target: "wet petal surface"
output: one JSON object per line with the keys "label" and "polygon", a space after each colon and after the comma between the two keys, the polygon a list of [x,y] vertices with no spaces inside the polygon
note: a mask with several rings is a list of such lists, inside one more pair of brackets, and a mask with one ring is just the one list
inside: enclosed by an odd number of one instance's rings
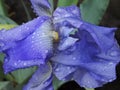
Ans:
{"label": "wet petal surface", "polygon": [[52,83],[52,66],[51,68],[50,64],[45,64],[47,65],[41,65],[32,77],[29,81],[27,85],[25,86],[23,90],[53,90]]}

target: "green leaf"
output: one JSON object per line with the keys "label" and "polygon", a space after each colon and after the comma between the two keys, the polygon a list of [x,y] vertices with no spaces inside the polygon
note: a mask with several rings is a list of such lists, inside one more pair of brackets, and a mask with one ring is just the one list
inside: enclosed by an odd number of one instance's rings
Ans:
{"label": "green leaf", "polygon": [[0,81],[4,79],[4,73],[2,67],[2,63],[0,61]]}
{"label": "green leaf", "polygon": [[2,53],[0,53],[0,62],[3,62],[4,56],[4,54]]}
{"label": "green leaf", "polygon": [[53,83],[54,90],[58,90],[58,89],[61,85],[65,83],[64,81],[59,80],[55,77],[54,76]]}
{"label": "green leaf", "polygon": [[13,24],[17,25],[18,24],[9,18],[5,16],[1,15],[0,16],[0,24]]}
{"label": "green leaf", "polygon": [[21,3],[24,9],[27,16],[28,21],[30,21],[32,19],[28,9],[26,5],[25,4],[24,0],[21,0]]}
{"label": "green leaf", "polygon": [[8,81],[3,81],[5,82],[0,82],[0,90],[14,90],[12,83]]}
{"label": "green leaf", "polygon": [[78,0],[59,0],[58,2],[58,6],[63,6],[76,5],[78,2]]}
{"label": "green leaf", "polygon": [[16,25],[10,24],[0,24],[0,30],[5,29],[7,30],[12,28],[16,27]]}
{"label": "green leaf", "polygon": [[0,15],[6,16],[7,14],[7,12],[5,6],[4,0],[0,0]]}
{"label": "green leaf", "polygon": [[49,0],[50,4],[52,8],[52,11],[54,9],[54,5],[53,0]]}
{"label": "green leaf", "polygon": [[15,89],[16,90],[22,90],[24,85],[22,85],[20,84],[16,86]]}
{"label": "green leaf", "polygon": [[30,67],[32,68],[20,69],[15,71],[11,73],[14,78],[15,79],[17,83],[22,84],[28,80],[32,75],[36,69],[36,67]]}
{"label": "green leaf", "polygon": [[93,88],[85,88],[85,90],[96,90]]}
{"label": "green leaf", "polygon": [[106,10],[110,0],[84,0],[80,6],[82,16],[83,20],[84,20],[91,23],[95,24],[99,24],[101,19],[102,19],[103,16]]}

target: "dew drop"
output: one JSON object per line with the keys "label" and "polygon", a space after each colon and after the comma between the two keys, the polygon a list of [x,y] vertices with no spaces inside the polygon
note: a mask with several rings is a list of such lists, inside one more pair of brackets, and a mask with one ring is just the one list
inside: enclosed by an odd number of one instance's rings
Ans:
{"label": "dew drop", "polygon": [[28,30],[29,30],[29,27],[25,28]]}
{"label": "dew drop", "polygon": [[31,42],[34,43],[33,39]]}
{"label": "dew drop", "polygon": [[4,45],[4,43],[0,43],[0,47],[3,47]]}
{"label": "dew drop", "polygon": [[67,67],[68,70],[70,70],[70,67]]}
{"label": "dew drop", "polygon": [[45,53],[48,53],[48,50],[45,50]]}
{"label": "dew drop", "polygon": [[108,63],[111,65],[114,63],[112,62]]}
{"label": "dew drop", "polygon": [[49,83],[47,81],[43,83],[46,85]]}
{"label": "dew drop", "polygon": [[118,56],[118,52],[117,51],[113,51],[109,54],[114,57],[117,56]]}
{"label": "dew drop", "polygon": [[18,60],[19,64],[21,61],[22,60]]}
{"label": "dew drop", "polygon": [[25,66],[28,64],[24,63],[22,64]]}
{"label": "dew drop", "polygon": [[32,40],[34,37],[35,36],[32,36]]}
{"label": "dew drop", "polygon": [[17,66],[17,63],[14,63],[15,66]]}
{"label": "dew drop", "polygon": [[76,60],[76,57],[73,57],[73,60]]}
{"label": "dew drop", "polygon": [[57,72],[61,69],[58,68],[54,70],[56,71]]}

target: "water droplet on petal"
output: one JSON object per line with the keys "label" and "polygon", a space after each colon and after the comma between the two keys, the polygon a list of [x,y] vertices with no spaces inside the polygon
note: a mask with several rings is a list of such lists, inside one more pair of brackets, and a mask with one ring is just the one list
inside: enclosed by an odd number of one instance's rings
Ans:
{"label": "water droplet on petal", "polygon": [[70,70],[70,67],[67,67],[68,70]]}
{"label": "water droplet on petal", "polygon": [[48,53],[48,50],[45,50],[45,53]]}
{"label": "water droplet on petal", "polygon": [[22,64],[25,66],[28,64],[24,63]]}
{"label": "water droplet on petal", "polygon": [[119,55],[120,54],[116,51],[113,51],[109,54],[114,57]]}
{"label": "water droplet on petal", "polygon": [[61,69],[58,68],[54,70],[56,71],[57,72]]}
{"label": "water droplet on petal", "polygon": [[73,60],[76,60],[76,57],[73,57]]}
{"label": "water droplet on petal", "polygon": [[4,45],[5,44],[1,42],[0,45],[0,47],[3,47]]}
{"label": "water droplet on petal", "polygon": [[14,63],[15,66],[17,66],[17,63]]}
{"label": "water droplet on petal", "polygon": [[114,63],[112,62],[108,63],[111,65]]}

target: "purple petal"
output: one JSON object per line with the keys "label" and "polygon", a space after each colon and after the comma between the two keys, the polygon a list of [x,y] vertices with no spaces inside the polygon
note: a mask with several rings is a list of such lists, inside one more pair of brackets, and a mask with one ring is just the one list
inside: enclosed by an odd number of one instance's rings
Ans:
{"label": "purple petal", "polygon": [[[23,68],[30,67],[30,66],[43,64],[45,63],[47,58],[52,54],[52,38],[50,34],[52,29],[51,22],[50,20],[46,20],[45,22],[41,24],[41,26],[35,28],[34,26],[34,32],[29,35],[24,39],[14,42],[9,42],[11,41],[6,42],[5,44],[9,46],[9,43],[11,43],[11,45],[9,49],[2,51],[6,54],[6,58],[4,63],[4,67],[5,73],[7,73],[14,70],[21,68]],[[27,29],[25,28],[23,28],[23,31],[24,33],[24,29]],[[16,31],[17,27],[15,30]],[[19,30],[19,27],[18,28]]]}
{"label": "purple petal", "polygon": [[[115,68],[117,64],[120,60],[120,49],[116,42],[112,42],[114,43],[112,47],[106,51],[101,51],[98,47],[98,46],[95,42],[93,37],[88,33],[90,32],[85,31],[81,31],[81,32],[79,36],[80,40],[74,44],[74,46],[63,51],[59,51],[59,50],[55,53],[51,60],[54,62],[56,62],[66,66],[66,65],[70,67],[72,66],[77,67],[79,71],[78,74],[74,71],[75,72],[74,79],[80,85],[84,87],[91,88],[99,87],[108,82],[110,82],[116,79],[116,72]],[[64,78],[68,78],[66,77],[70,75],[71,74],[69,74]],[[65,70],[64,73],[65,74],[66,74]],[[81,71],[81,75],[80,73]],[[85,75],[84,73],[85,71]]]}
{"label": "purple petal", "polygon": [[59,50],[65,50],[70,47],[73,46],[78,39],[72,38],[73,37],[69,37],[65,39],[58,47]]}
{"label": "purple petal", "polygon": [[[116,71],[115,73],[116,69],[115,70],[116,66],[116,63],[108,62],[91,62],[89,63],[84,63],[80,66],[83,68],[80,68],[78,72],[76,72],[74,76],[74,80],[78,82],[78,84],[84,87],[90,88],[94,88],[99,87],[108,82],[110,82],[116,79]],[[83,70],[84,67],[85,71],[80,71]]]}
{"label": "purple petal", "polygon": [[52,75],[51,77],[52,73],[52,66],[51,68],[50,64],[46,65],[41,65],[32,77],[29,81],[29,83],[25,86],[23,90],[53,90],[52,83]]}
{"label": "purple petal", "polygon": [[[27,36],[31,34],[38,28],[42,25],[42,23],[49,19],[48,17],[38,17],[38,18],[28,22],[29,23],[24,24],[20,26],[18,26],[12,29],[8,30],[0,30],[0,49],[4,49],[2,50],[8,49],[8,47],[12,46],[12,44],[13,46],[16,41],[19,41],[26,38]],[[7,45],[9,42],[9,46]]]}
{"label": "purple petal", "polygon": [[42,16],[51,16],[52,14],[52,9],[50,4],[48,0],[30,0],[34,9],[37,14],[37,15]]}
{"label": "purple petal", "polygon": [[66,7],[58,7],[55,11],[53,15],[54,16],[54,20],[59,20],[63,18],[72,17],[82,18],[81,17],[81,16],[79,8],[76,6],[70,6]]}
{"label": "purple petal", "polygon": [[81,64],[79,63],[85,62],[89,62],[94,60],[96,58],[92,58],[100,51],[97,49],[97,45],[92,43],[87,42],[86,37],[86,36],[84,33],[80,41],[76,42],[73,46],[70,47],[72,48],[69,48],[63,51],[59,51],[59,50],[55,53],[51,60],[56,62],[68,65],[75,65],[79,66]]}
{"label": "purple petal", "polygon": [[96,80],[95,79],[95,78],[91,76],[91,74],[87,71],[81,68],[81,69],[76,71],[74,75],[74,78],[73,79],[81,86],[87,88],[93,88],[101,86],[99,82]]}
{"label": "purple petal", "polygon": [[63,64],[54,63],[53,70],[53,72],[58,79],[60,80],[64,80],[64,79],[69,77],[71,73],[72,74],[77,68],[73,66],[61,65]]}
{"label": "purple petal", "polygon": [[94,40],[94,42],[98,44],[98,46],[102,49],[100,50],[106,51],[112,47],[116,41],[115,42],[114,34],[116,33],[114,33],[116,29],[117,28],[110,28],[98,26],[93,25],[88,23],[84,23],[84,25],[83,23],[79,29],[80,31],[79,35],[81,32],[81,30],[89,32],[89,33],[92,37]]}

